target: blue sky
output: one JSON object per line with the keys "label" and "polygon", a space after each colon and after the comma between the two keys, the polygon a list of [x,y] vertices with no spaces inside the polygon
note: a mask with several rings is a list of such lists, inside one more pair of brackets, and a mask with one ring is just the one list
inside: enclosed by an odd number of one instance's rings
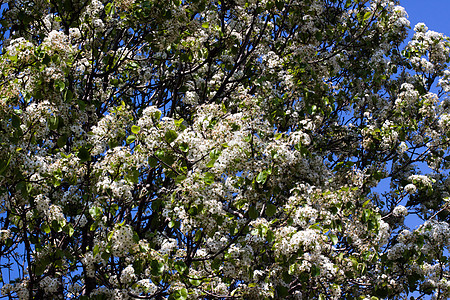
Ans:
{"label": "blue sky", "polygon": [[408,14],[412,29],[417,22],[422,22],[426,24],[430,30],[440,32],[450,37],[450,0],[400,0],[400,5],[403,6]]}

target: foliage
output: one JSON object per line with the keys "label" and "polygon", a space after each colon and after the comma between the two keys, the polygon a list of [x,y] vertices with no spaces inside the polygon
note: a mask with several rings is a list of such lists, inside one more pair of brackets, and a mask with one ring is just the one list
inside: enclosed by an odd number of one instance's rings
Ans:
{"label": "foliage", "polygon": [[[414,292],[440,299],[450,298],[448,251],[450,240],[448,190],[450,107],[447,95],[450,91],[449,39],[419,23],[410,42],[404,43],[409,25],[405,10],[392,0],[165,0],[58,0],[40,1],[9,0],[2,5],[0,75],[0,244],[2,295],[14,299],[381,299],[402,299]],[[413,230],[403,223],[408,214],[415,214],[423,221]],[[391,186],[381,195],[374,190],[382,179]]]}

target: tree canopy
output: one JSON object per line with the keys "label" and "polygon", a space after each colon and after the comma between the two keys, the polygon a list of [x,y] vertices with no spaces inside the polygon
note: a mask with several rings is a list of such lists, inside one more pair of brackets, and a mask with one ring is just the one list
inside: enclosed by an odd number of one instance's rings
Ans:
{"label": "tree canopy", "polygon": [[[440,299],[450,299],[449,229],[450,105],[449,39],[420,23],[414,26],[414,37],[406,40],[410,25],[405,11],[396,0],[157,0],[0,0],[0,245],[1,295],[8,299],[368,299],[404,299],[412,294]],[[415,215],[420,225],[409,229],[404,220]]]}

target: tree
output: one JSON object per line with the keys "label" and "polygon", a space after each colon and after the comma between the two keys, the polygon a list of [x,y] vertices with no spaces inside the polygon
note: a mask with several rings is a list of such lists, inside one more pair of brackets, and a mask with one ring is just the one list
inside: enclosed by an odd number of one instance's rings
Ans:
{"label": "tree", "polygon": [[[0,138],[0,257],[2,296],[11,299],[366,299],[402,299],[414,292],[440,299],[450,298],[448,251],[450,246],[449,187],[450,101],[449,39],[419,23],[410,42],[405,43],[409,22],[405,11],[395,0],[166,0],[72,0],[26,1],[10,0],[1,5],[0,110],[1,119]],[[409,213],[423,221],[413,230],[403,222]],[[384,193],[375,192],[381,180],[390,184]]]}

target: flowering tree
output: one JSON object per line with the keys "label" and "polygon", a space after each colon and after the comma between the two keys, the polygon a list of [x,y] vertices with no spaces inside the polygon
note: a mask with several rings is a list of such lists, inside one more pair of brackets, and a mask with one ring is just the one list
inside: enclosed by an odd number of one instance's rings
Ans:
{"label": "flowering tree", "polygon": [[[450,165],[450,101],[449,39],[419,23],[410,42],[404,43],[409,25],[404,9],[393,0],[169,0],[165,1],[143,0],[8,0],[1,5],[0,110],[0,240],[1,296],[11,299],[402,299],[414,292],[440,299],[450,298],[450,273],[447,255],[450,246],[448,169]],[[416,214],[421,223],[415,230],[403,225],[408,214]],[[373,190],[382,179],[390,184],[381,195]]]}

